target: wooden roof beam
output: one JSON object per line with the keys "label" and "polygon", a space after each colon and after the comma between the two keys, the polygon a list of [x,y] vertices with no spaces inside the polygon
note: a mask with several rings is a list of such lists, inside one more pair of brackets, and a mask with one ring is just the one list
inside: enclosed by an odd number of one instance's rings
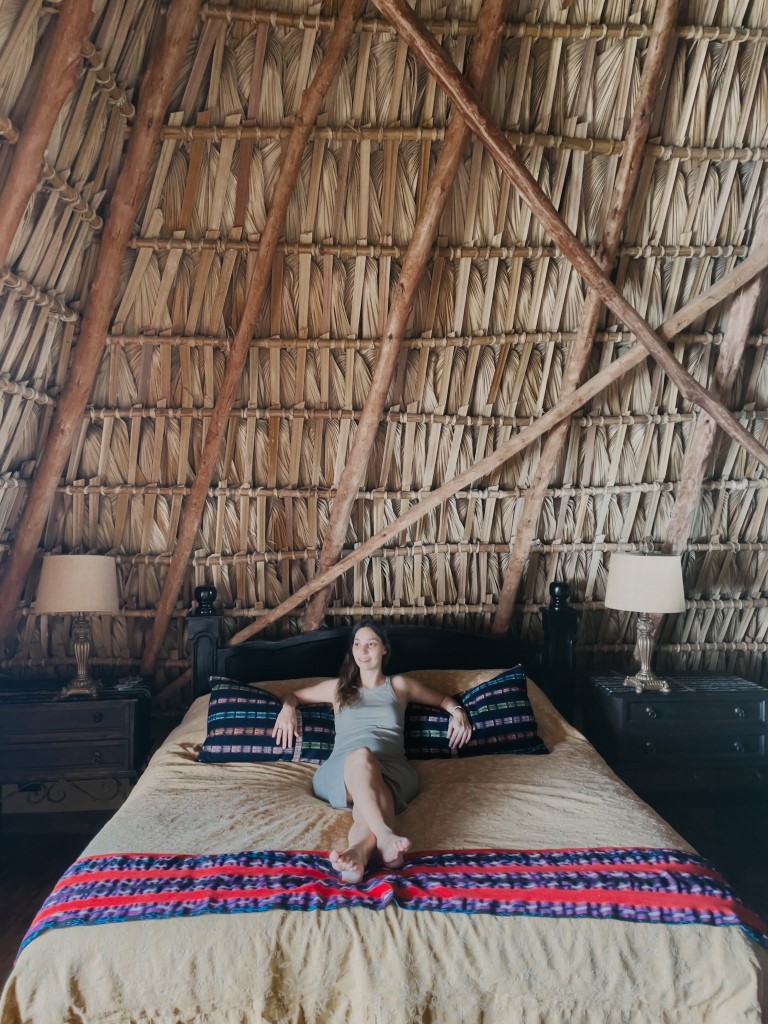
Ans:
{"label": "wooden roof beam", "polygon": [[250,347],[253,333],[271,275],[273,259],[283,228],[288,205],[301,168],[302,157],[321,104],[335,78],[353,34],[360,0],[344,0],[324,56],[312,81],[305,91],[289,138],[285,146],[279,174],[271,200],[268,214],[257,252],[240,323],[230,349],[214,408],[208,426],[200,458],[180,522],[172,559],[165,576],[151,631],[147,639],[142,660],[142,672],[149,675],[152,671],[175,606],[180,588],[187,569],[213,474]]}
{"label": "wooden roof beam", "polygon": [[[547,432],[648,357],[649,353],[642,345],[636,345],[595,375],[533,423],[501,446],[497,450],[414,504],[410,509],[323,573],[319,574],[283,602],[237,633],[229,640],[230,645],[239,644],[268,627],[366,558],[374,554],[382,545],[460,490],[492,472],[533,441]],[[665,344],[697,319],[747,283],[768,266],[768,246],[755,249],[741,264],[714,285],[691,301],[658,329],[658,335]]]}
{"label": "wooden roof beam", "polygon": [[[428,185],[423,207],[415,223],[413,235],[409,243],[382,336],[374,372],[353,443],[332,504],[317,571],[321,573],[338,560],[343,547],[352,510],[361,484],[364,478],[391,384],[397,368],[404,336],[419,284],[432,252],[432,246],[458,170],[470,133],[467,123],[457,114],[450,119],[441,151]],[[469,58],[468,80],[480,94],[494,65],[509,0],[487,0],[480,12],[477,36]],[[307,607],[302,626],[303,632],[317,629],[324,618],[331,596],[329,588],[316,594]]]}
{"label": "wooden roof beam", "polygon": [[[130,136],[126,156],[115,186],[104,225],[97,262],[73,359],[15,536],[0,585],[0,638],[7,638],[13,625],[15,609],[37,550],[37,546],[53,501],[62,471],[71,453],[101,360],[112,314],[122,261],[158,140],[164,116],[198,12],[198,4],[183,0],[171,0],[165,19],[164,31],[159,34],[141,83],[136,117]],[[78,55],[83,42],[80,38],[77,43]]]}
{"label": "wooden roof beam", "polygon": [[[664,0],[658,6],[646,54],[635,109],[625,137],[622,156],[603,230],[597,264],[608,274],[614,265],[627,212],[634,196],[656,99],[675,31],[678,0]],[[569,420],[563,420],[547,437],[525,498],[522,513],[510,546],[510,551],[492,627],[493,634],[505,633],[509,627],[520,583],[527,564],[550,478],[554,472],[569,430]],[[589,362],[603,299],[590,287],[585,298],[576,340],[571,345],[560,391],[561,397],[573,392],[581,380]]]}
{"label": "wooden roof beam", "polygon": [[[82,73],[84,40],[89,29],[93,11],[91,0],[68,0],[63,4],[41,75],[39,87],[15,146],[11,167],[0,197],[0,267],[6,262],[17,230],[30,200],[42,177],[44,166],[44,155],[57,119],[66,100]],[[13,60],[8,54],[5,59]]]}
{"label": "wooden roof beam", "polygon": [[768,469],[768,450],[731,415],[729,411],[688,373],[646,321],[619,292],[563,220],[550,200],[518,157],[501,129],[483,109],[476,95],[439,45],[403,0],[374,0],[375,4],[448,94],[455,106],[498,163],[501,169],[529,205],[544,228],[557,243],[561,251],[616,316],[628,327],[674,382],[687,400],[705,409],[719,426]]}
{"label": "wooden roof beam", "polygon": [[[686,549],[694,514],[700,500],[704,476],[714,444],[716,425],[709,413],[701,412],[686,450],[673,508],[668,526],[664,550],[670,553],[681,553]],[[711,386],[712,393],[722,398],[727,397],[741,366],[750,330],[764,287],[762,277],[756,277],[736,295],[730,309]],[[768,246],[768,201],[759,212],[753,236],[753,246]]]}

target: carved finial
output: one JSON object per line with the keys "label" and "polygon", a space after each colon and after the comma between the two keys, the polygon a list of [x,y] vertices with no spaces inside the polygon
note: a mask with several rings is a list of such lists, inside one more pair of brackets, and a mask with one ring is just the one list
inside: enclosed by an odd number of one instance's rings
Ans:
{"label": "carved finial", "polygon": [[549,589],[550,595],[550,609],[553,611],[561,611],[567,606],[570,594],[570,587],[568,583],[564,581],[553,581],[550,585]]}
{"label": "carved finial", "polygon": [[206,616],[215,614],[213,604],[217,595],[217,591],[215,587],[211,585],[203,585],[195,588],[194,595],[197,603],[197,607],[193,613],[197,616]]}

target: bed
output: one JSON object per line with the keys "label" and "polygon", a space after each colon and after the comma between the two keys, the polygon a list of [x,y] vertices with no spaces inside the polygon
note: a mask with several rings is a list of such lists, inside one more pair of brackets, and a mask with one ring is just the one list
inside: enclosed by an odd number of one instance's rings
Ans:
{"label": "bed", "polygon": [[[758,1022],[768,1002],[765,985],[768,956],[759,922],[742,908],[674,831],[616,778],[582,735],[567,722],[535,681],[527,682],[529,702],[546,755],[502,754],[419,760],[422,793],[398,820],[414,846],[400,873],[374,867],[356,894],[337,884],[323,855],[346,837],[347,816],[312,797],[312,765],[295,761],[207,763],[198,760],[208,729],[210,676],[245,682],[280,680],[273,689],[332,674],[345,633],[335,629],[275,643],[264,641],[233,649],[219,646],[217,617],[203,615],[190,622],[195,693],[185,718],[158,750],[126,803],[87,847],[73,873],[96,866],[105,885],[118,868],[159,877],[170,866],[193,863],[199,882],[155,914],[136,913],[133,883],[126,881],[98,922],[79,927],[44,927],[44,915],[21,952],[1,998],[0,1024],[183,1022],[306,1024],[454,1024],[680,1022]],[[563,693],[571,640],[566,617],[550,620],[543,650],[505,638],[472,637],[416,627],[392,629],[394,672],[406,668],[445,693],[468,692],[518,661],[556,697]],[[260,900],[249,904],[241,889],[219,906],[201,905],[199,886],[225,870],[238,872],[238,885],[259,886]],[[462,879],[494,878],[502,861],[504,887],[472,904],[455,898]],[[650,878],[660,865],[660,882],[651,897],[619,887],[600,893],[601,878]],[[684,896],[661,891],[671,879],[683,878]],[[572,883],[557,899],[540,887]],[[672,895],[685,906],[669,911]]]}

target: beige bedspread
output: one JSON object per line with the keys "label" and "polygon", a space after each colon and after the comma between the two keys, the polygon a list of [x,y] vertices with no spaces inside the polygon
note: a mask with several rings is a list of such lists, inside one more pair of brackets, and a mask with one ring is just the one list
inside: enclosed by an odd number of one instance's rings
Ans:
{"label": "beige bedspread", "polygon": [[[90,926],[46,931],[23,951],[1,997],[0,1024],[108,1024],[133,1022],[223,1024],[412,1024],[581,1024],[758,1022],[768,1001],[765,984],[768,956],[738,929],[686,925],[666,926],[607,921],[510,918],[406,911],[391,907],[379,912],[362,909],[304,913],[283,911]],[[566,723],[533,684],[530,693],[549,756],[497,756],[447,761],[416,762],[423,790],[399,821],[416,848],[530,848],[624,845],[687,847],[681,838],[615,777],[583,737]],[[88,846],[86,853],[145,852],[217,853],[255,849],[327,849],[344,841],[349,818],[312,797],[312,767],[298,764],[202,765],[195,758],[205,733],[207,698],[201,698],[157,753],[126,804]],[[449,693],[494,674],[483,672],[422,672],[413,674]]]}

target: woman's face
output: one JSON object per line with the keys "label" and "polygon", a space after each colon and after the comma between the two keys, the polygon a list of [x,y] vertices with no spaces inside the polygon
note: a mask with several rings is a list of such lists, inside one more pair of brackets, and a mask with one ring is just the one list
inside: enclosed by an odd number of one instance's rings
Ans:
{"label": "woman's face", "polygon": [[354,659],[359,668],[368,670],[380,668],[385,654],[385,648],[381,640],[375,632],[368,627],[363,627],[354,635],[352,650]]}

